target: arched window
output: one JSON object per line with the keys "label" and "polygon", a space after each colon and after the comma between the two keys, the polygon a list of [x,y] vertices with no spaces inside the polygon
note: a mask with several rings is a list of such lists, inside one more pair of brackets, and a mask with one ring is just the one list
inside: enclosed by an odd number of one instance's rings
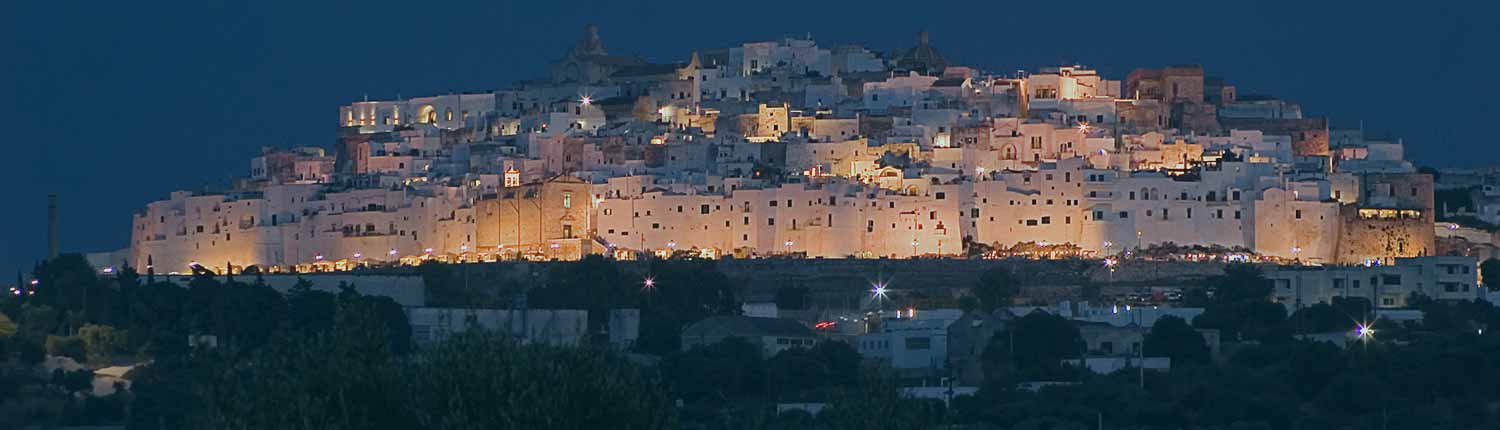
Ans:
{"label": "arched window", "polygon": [[445,110],[445,121],[453,121],[453,112],[451,108],[449,108]]}
{"label": "arched window", "polygon": [[433,106],[429,105],[421,107],[418,118],[418,122],[423,123],[431,123],[436,122],[436,112]]}

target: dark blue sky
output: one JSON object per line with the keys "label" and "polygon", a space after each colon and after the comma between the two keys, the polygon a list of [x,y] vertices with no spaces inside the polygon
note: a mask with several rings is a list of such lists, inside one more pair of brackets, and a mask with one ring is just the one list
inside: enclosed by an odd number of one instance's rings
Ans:
{"label": "dark blue sky", "polygon": [[385,98],[504,87],[513,80],[538,76],[580,36],[583,25],[597,22],[608,50],[662,61],[685,60],[690,51],[810,33],[824,45],[854,41],[878,50],[911,46],[915,31],[924,28],[950,61],[1002,72],[1072,62],[1092,65],[1117,80],[1134,67],[1195,63],[1239,86],[1241,94],[1268,93],[1301,103],[1308,114],[1332,116],[1335,126],[1354,127],[1363,119],[1367,130],[1406,138],[1409,158],[1426,165],[1471,166],[1496,163],[1494,101],[1500,100],[1497,9],[1491,2],[1227,2],[1015,2],[875,1],[845,2],[586,1],[357,2],[204,0],[151,2],[69,2],[13,1],[0,5],[0,115],[3,119],[8,208],[0,213],[0,274],[29,267],[45,250],[45,194],[61,194],[64,249],[99,250],[126,246],[132,211],[175,190],[222,182],[246,172],[248,161],[263,145],[331,145],[339,105],[362,97]]}

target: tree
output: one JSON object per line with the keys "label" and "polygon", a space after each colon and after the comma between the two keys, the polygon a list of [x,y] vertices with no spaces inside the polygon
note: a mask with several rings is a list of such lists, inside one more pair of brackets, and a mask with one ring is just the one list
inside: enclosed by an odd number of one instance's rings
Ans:
{"label": "tree", "polygon": [[1264,277],[1259,268],[1249,264],[1227,264],[1222,275],[1211,279],[1210,284],[1214,286],[1214,296],[1205,308],[1205,312],[1194,319],[1193,327],[1218,329],[1226,339],[1249,339],[1265,341],[1279,338],[1283,333],[1286,312],[1283,306],[1269,300],[1272,290],[1271,283]]}
{"label": "tree", "polygon": [[287,304],[288,328],[301,331],[323,332],[332,329],[338,308],[338,297],[331,293],[312,289],[312,282],[299,278],[286,295]]}
{"label": "tree", "polygon": [[635,303],[634,297],[641,287],[621,273],[614,263],[598,255],[589,255],[580,261],[553,265],[547,276],[547,285],[529,291],[528,302],[532,307],[548,309],[583,309],[589,312],[589,327],[591,333],[602,333],[608,322],[608,310],[627,307]]}
{"label": "tree", "polygon": [[1489,258],[1479,265],[1480,274],[1483,279],[1484,286],[1491,291],[1500,291],[1500,259],[1493,258]]}
{"label": "tree", "polygon": [[1287,320],[1286,324],[1290,332],[1299,334],[1318,333],[1326,333],[1340,331],[1347,331],[1357,323],[1366,320],[1371,309],[1368,299],[1361,297],[1334,297],[1331,304],[1320,303],[1297,310]]}
{"label": "tree", "polygon": [[766,361],[769,388],[778,401],[784,400],[805,401],[812,398],[813,394],[829,386],[831,370],[829,364],[807,349],[801,348],[790,348],[780,352]]}
{"label": "tree", "polygon": [[811,349],[811,353],[816,356],[830,368],[829,384],[839,387],[855,387],[859,382],[862,361],[863,357],[848,342],[829,340],[819,343]]}
{"label": "tree", "polygon": [[418,428],[407,412],[400,364],[391,350],[382,319],[373,307],[342,307],[333,329],[326,332],[308,332],[276,337],[246,355],[224,348],[194,354],[188,375],[194,387],[189,393],[201,400],[202,407],[189,411],[183,421],[198,424],[182,428],[382,429]]}
{"label": "tree", "polygon": [[1210,351],[1201,334],[1196,331],[1183,319],[1173,316],[1164,316],[1157,320],[1144,340],[1145,353],[1155,356],[1165,356],[1170,358],[1173,366],[1177,367],[1183,365],[1208,363],[1210,356]]}
{"label": "tree", "polygon": [[67,357],[79,363],[83,363],[87,361],[87,351],[85,345],[82,340],[77,337],[71,336],[65,337],[61,336],[50,335],[46,337],[46,351],[48,355]]}
{"label": "tree", "polygon": [[902,396],[896,379],[871,368],[863,374],[858,388],[846,391],[837,397],[816,417],[822,425],[818,428],[835,429],[897,429],[930,428],[941,416],[942,401],[913,399]]}
{"label": "tree", "polygon": [[1012,272],[1007,268],[999,266],[994,266],[982,273],[978,281],[973,288],[973,293],[979,300],[979,304],[984,311],[990,311],[997,308],[1011,306],[1015,297],[1019,294],[1020,288]]}
{"label": "tree", "polygon": [[366,329],[384,336],[391,351],[396,354],[405,354],[413,349],[412,330],[407,317],[402,307],[391,298],[382,296],[361,296],[357,294],[341,298],[337,314],[337,319],[358,318],[373,318],[374,322]]}
{"label": "tree", "polygon": [[1007,369],[1018,372],[1027,377],[1051,378],[1066,374],[1067,370],[1062,367],[1061,360],[1080,356],[1086,348],[1077,328],[1068,320],[1044,311],[1034,311],[1022,317],[1012,320],[1006,331],[996,332],[980,358],[986,363],[986,375],[1000,375]]}
{"label": "tree", "polygon": [[674,426],[672,403],[657,384],[620,357],[601,350],[582,348],[561,348],[542,345],[519,345],[510,340],[481,333],[469,333],[452,339],[437,347],[423,352],[421,359],[413,361],[404,373],[408,387],[404,411],[411,415],[415,428],[442,429],[505,428],[579,428],[663,429]]}
{"label": "tree", "polygon": [[740,303],[735,292],[735,283],[718,269],[714,260],[653,260],[645,277],[652,280],[652,288],[644,288],[644,278],[632,286],[637,304],[642,308],[640,334],[636,347],[638,351],[655,354],[667,354],[680,350],[680,333],[687,324],[715,315],[738,314],[740,310]]}
{"label": "tree", "polygon": [[661,370],[675,397],[691,402],[702,400],[721,401],[764,393],[765,365],[760,357],[761,349],[743,338],[731,337],[714,344],[700,346],[666,357],[661,364]]}

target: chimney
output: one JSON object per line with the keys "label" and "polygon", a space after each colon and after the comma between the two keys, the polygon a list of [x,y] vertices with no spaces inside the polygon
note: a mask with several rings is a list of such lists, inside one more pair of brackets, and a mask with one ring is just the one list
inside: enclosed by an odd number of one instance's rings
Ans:
{"label": "chimney", "polygon": [[48,251],[47,255],[48,259],[56,258],[60,252],[59,229],[59,219],[57,199],[57,194],[48,194],[48,206],[47,231]]}

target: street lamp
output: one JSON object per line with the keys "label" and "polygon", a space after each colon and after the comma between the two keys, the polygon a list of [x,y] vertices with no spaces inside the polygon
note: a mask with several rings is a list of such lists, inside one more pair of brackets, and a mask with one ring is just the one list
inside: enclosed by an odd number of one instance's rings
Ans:
{"label": "street lamp", "polygon": [[1373,339],[1376,331],[1371,323],[1359,323],[1356,327],[1356,334],[1359,339],[1364,342],[1367,342]]}

